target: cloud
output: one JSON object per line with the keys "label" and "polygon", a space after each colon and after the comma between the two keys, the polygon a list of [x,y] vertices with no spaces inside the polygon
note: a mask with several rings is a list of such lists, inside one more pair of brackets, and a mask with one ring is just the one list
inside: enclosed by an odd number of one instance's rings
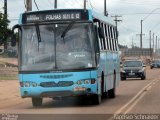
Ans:
{"label": "cloud", "polygon": [[[123,44],[131,46],[132,41],[131,43],[133,37],[135,43],[139,46],[139,36],[135,35],[140,33],[140,20],[144,18],[148,15],[147,20],[146,18],[143,22],[143,32],[145,35],[143,38],[144,43],[145,47],[149,47],[149,40],[148,42],[149,36],[149,30],[152,30],[152,34],[154,31],[157,35],[159,34],[160,24],[160,19],[159,15],[160,13],[160,9],[158,9],[151,14],[150,15],[149,14],[153,9],[158,8],[159,8],[160,4],[160,0],[124,0],[107,0],[107,8],[109,15],[109,16],[114,15],[122,15],[122,22],[118,23],[118,27],[120,35],[119,38],[119,42]],[[16,20],[21,12],[22,14],[25,10],[24,0],[8,0],[8,12],[11,22],[10,26],[12,26],[18,22]],[[58,8],[62,9],[65,8],[83,8],[83,0],[58,0]],[[104,5],[104,0],[88,0],[88,8],[94,9],[96,11],[100,13],[103,13]],[[54,1],[52,0],[36,0],[37,4],[38,5],[40,10],[54,9]],[[0,11],[2,11],[1,7],[3,7],[3,0],[0,0]],[[36,11],[37,9],[33,1],[33,11]]]}

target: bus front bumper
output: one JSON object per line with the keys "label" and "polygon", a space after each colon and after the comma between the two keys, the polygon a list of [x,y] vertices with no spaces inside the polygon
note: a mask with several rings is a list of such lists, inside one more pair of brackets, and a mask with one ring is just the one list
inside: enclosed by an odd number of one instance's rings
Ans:
{"label": "bus front bumper", "polygon": [[58,97],[69,97],[76,96],[87,95],[91,95],[98,94],[97,91],[97,84],[91,84],[93,85],[79,86],[68,87],[62,88],[44,88],[40,87],[30,88],[20,88],[21,92],[21,96],[22,98],[31,97],[47,97],[51,98]]}

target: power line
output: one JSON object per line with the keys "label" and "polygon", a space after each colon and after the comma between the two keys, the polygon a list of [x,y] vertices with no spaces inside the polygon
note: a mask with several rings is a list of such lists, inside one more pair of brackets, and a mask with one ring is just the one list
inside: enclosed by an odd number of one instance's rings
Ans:
{"label": "power line", "polygon": [[91,2],[90,0],[89,1],[89,3],[92,9],[94,9],[94,7]]}
{"label": "power line", "polygon": [[24,0],[24,2],[25,10],[27,8],[26,1],[27,0]]}
{"label": "power line", "polygon": [[[132,2],[124,1],[121,0],[122,3],[125,4],[138,5],[143,6],[141,5],[146,6],[159,6],[160,4],[155,3],[155,4],[148,3],[148,4],[145,2],[138,2],[140,3],[136,2]],[[152,1],[152,3],[153,3],[153,2]]]}
{"label": "power line", "polygon": [[[137,15],[148,15],[150,13],[118,13],[124,16]],[[160,14],[160,13],[151,13],[154,15]],[[114,14],[116,13],[111,13],[111,15]]]}
{"label": "power line", "polygon": [[35,0],[34,1],[34,2],[36,6],[37,10],[39,10],[38,6]]}
{"label": "power line", "polygon": [[101,11],[99,9],[95,8],[91,1],[89,0],[89,3],[92,9],[96,11]]}
{"label": "power line", "polygon": [[78,1],[80,0],[76,0],[76,1],[79,5],[83,7],[83,4]]}
{"label": "power line", "polygon": [[[50,6],[52,6],[53,8],[54,4],[50,0],[48,0]],[[52,5],[53,5],[53,6]]]}

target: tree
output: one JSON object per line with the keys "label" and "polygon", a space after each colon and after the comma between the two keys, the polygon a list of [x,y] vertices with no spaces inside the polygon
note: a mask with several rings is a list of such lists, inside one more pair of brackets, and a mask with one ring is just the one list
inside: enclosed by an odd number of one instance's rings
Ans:
{"label": "tree", "polygon": [[128,46],[127,45],[123,45],[119,44],[118,47],[119,45],[119,49],[128,49]]}
{"label": "tree", "polygon": [[8,38],[11,34],[11,30],[7,28],[8,25],[10,21],[8,20],[6,16],[2,13],[0,13],[0,45],[4,44],[5,51],[7,48],[7,40]]}

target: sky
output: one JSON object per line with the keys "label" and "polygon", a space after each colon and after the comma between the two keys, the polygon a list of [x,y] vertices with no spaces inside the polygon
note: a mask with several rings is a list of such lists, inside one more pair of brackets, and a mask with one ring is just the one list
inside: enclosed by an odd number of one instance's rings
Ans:
{"label": "sky", "polygon": [[[152,35],[154,31],[155,37],[156,35],[159,41],[160,39],[160,14],[160,0],[107,0],[107,8],[109,16],[110,17],[116,15],[123,16],[118,19],[122,20],[122,21],[118,23],[119,39],[119,43],[123,45],[127,45],[129,48],[132,45],[140,46],[140,35],[139,37],[141,27],[140,26],[140,21],[143,20],[143,34],[145,34],[143,37],[143,47],[148,48],[149,46],[149,33],[150,29]],[[19,14],[24,12],[25,10],[25,0],[8,0],[8,15],[9,19],[11,22],[9,26],[11,28],[14,24],[18,23],[18,18]],[[58,2],[58,8],[83,8],[83,0],[57,0]],[[95,11],[101,13],[103,13],[104,0],[87,0],[87,7],[94,10]],[[35,0],[38,6],[39,10],[44,10],[53,9],[54,5],[54,0]],[[0,12],[3,12],[3,8],[4,0],[0,0]],[[33,11],[37,11],[37,9],[33,1]]]}

